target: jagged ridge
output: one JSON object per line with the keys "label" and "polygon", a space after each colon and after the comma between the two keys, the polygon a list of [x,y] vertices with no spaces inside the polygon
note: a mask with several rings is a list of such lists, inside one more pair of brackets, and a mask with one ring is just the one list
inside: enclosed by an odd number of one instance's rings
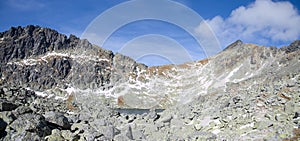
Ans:
{"label": "jagged ridge", "polygon": [[23,28],[21,27],[13,27],[9,30],[0,34],[1,41],[0,44],[1,71],[2,81],[3,84],[29,87],[35,90],[42,91],[57,87],[62,88],[73,87],[77,87],[82,89],[86,89],[90,88],[94,89],[99,88],[105,89],[116,83],[128,80],[128,73],[135,70],[139,66],[144,69],[147,66],[136,63],[134,60],[119,54],[114,54],[110,51],[101,48],[91,44],[86,40],[81,40],[73,35],[68,38],[66,36],[48,28],[44,28],[30,25]]}

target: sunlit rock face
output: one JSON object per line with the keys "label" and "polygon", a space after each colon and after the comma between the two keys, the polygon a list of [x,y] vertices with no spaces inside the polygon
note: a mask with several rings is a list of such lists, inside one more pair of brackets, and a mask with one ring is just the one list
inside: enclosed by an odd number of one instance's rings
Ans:
{"label": "sunlit rock face", "polygon": [[[8,140],[18,139],[39,140],[45,139],[52,140],[74,140],[78,139],[91,140],[177,140],[188,139],[192,140],[253,139],[279,140],[284,139],[295,139],[299,138],[300,84],[300,41],[295,41],[288,46],[280,48],[259,46],[252,44],[246,44],[239,40],[232,44],[216,55],[203,60],[176,65],[169,65],[150,67],[136,62],[129,57],[111,52],[72,35],[68,37],[54,30],[31,25],[24,27],[14,27],[0,34],[0,85],[1,108],[0,108],[1,138]],[[126,109],[135,111],[134,113],[126,112]]]}

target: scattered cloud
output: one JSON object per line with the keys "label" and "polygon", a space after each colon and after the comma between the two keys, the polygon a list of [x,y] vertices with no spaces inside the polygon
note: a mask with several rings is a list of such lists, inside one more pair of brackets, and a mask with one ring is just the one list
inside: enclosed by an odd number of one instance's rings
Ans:
{"label": "scattered cloud", "polygon": [[232,11],[229,17],[224,19],[220,16],[217,16],[211,19],[206,20],[200,23],[200,25],[196,28],[196,32],[200,35],[205,36],[205,29],[203,26],[207,23],[209,24],[219,39],[222,46],[224,47],[238,39],[248,42],[260,44],[265,45],[276,45],[280,43],[288,43],[299,38],[300,34],[300,16],[297,9],[288,1],[274,2],[271,0],[256,0],[255,2],[247,6],[242,6]]}
{"label": "scattered cloud", "polygon": [[25,10],[32,10],[39,9],[45,7],[45,6],[44,2],[43,4],[41,0],[9,0],[8,3],[9,6],[17,9],[20,10],[24,11]]}

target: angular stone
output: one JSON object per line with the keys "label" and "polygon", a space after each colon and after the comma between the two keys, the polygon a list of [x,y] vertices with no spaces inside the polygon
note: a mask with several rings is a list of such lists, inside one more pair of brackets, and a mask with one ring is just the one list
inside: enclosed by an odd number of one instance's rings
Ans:
{"label": "angular stone", "polygon": [[75,139],[73,133],[71,131],[67,130],[61,130],[61,136],[66,140],[71,140]]}
{"label": "angular stone", "polygon": [[194,127],[198,132],[200,130],[204,127],[200,124],[195,124]]}
{"label": "angular stone", "polygon": [[5,100],[1,99],[0,100],[0,112],[3,111],[11,111],[17,108],[18,106],[15,104]]}
{"label": "angular stone", "polygon": [[107,124],[106,120],[104,119],[93,119],[95,120],[90,123],[91,126],[96,128],[100,126],[106,126]]}
{"label": "angular stone", "polygon": [[[119,141],[129,141],[130,140],[126,135],[122,134],[119,134],[115,136],[114,139],[114,140]],[[105,139],[101,139],[104,140],[105,140]],[[106,140],[107,140],[108,139],[106,139]]]}
{"label": "angular stone", "polygon": [[48,141],[59,141],[66,140],[62,137],[61,132],[61,131],[57,129],[53,129],[51,135],[50,135],[44,138]]}
{"label": "angular stone", "polygon": [[8,124],[1,118],[0,119],[0,132],[4,132],[5,129]]}
{"label": "angular stone", "polygon": [[266,121],[261,121],[255,122],[253,128],[256,129],[260,130],[265,129],[272,125],[274,123],[272,121],[264,120]]}
{"label": "angular stone", "polygon": [[14,121],[10,125],[10,127],[14,129],[19,134],[21,134],[25,132],[33,132],[37,134],[40,137],[46,136],[51,134],[51,129],[48,127],[47,122],[46,122],[44,117],[40,115],[36,114],[28,113],[20,116]]}
{"label": "angular stone", "polygon": [[135,130],[131,133],[133,134],[133,139],[136,140],[146,140],[146,138],[144,134],[141,130]]}
{"label": "angular stone", "polygon": [[111,125],[103,127],[102,128],[102,132],[106,138],[107,137],[109,139],[113,139],[114,137],[115,136],[121,133],[121,131],[115,127]]}
{"label": "angular stone", "polygon": [[276,122],[277,121],[281,121],[279,122],[283,121],[287,121],[288,119],[288,115],[287,115],[284,113],[280,114],[277,114],[275,117]]}
{"label": "angular stone", "polygon": [[298,109],[294,107],[296,106],[290,101],[286,103],[284,109],[284,111],[288,114],[293,114],[294,112],[294,110]]}
{"label": "angular stone", "polygon": [[164,123],[170,123],[173,118],[173,116],[172,115],[168,115],[159,120],[160,121]]}
{"label": "angular stone", "polygon": [[63,128],[64,129],[70,129],[71,125],[69,122],[68,118],[63,115],[63,114],[58,112],[54,112],[50,111],[51,112],[46,112],[44,116],[45,116],[46,120],[47,121],[55,125]]}
{"label": "angular stone", "polygon": [[1,118],[6,122],[10,124],[11,123],[16,119],[16,117],[12,112],[8,111],[2,111],[4,112],[0,112],[0,118]]}
{"label": "angular stone", "polygon": [[26,113],[30,113],[33,112],[32,109],[28,108],[30,107],[24,106],[20,106],[12,112],[17,118],[18,116]]}
{"label": "angular stone", "polygon": [[127,131],[126,132],[126,136],[131,140],[133,140],[132,129],[130,125],[129,124]]}

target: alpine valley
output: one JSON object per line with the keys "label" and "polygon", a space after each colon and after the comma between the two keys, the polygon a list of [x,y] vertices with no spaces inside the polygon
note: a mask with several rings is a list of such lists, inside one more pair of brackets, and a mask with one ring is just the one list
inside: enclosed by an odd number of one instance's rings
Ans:
{"label": "alpine valley", "polygon": [[151,140],[155,141],[160,140],[300,140],[300,39],[285,47],[267,47],[244,43],[239,40],[231,44],[221,52],[203,60],[176,65],[169,65],[149,67],[121,54],[117,54],[92,44],[88,40],[76,38],[73,34],[68,37],[51,29],[31,25],[24,27],[15,27],[0,33],[0,138],[5,141],[16,140],[46,140],[50,141],[65,140]]}

